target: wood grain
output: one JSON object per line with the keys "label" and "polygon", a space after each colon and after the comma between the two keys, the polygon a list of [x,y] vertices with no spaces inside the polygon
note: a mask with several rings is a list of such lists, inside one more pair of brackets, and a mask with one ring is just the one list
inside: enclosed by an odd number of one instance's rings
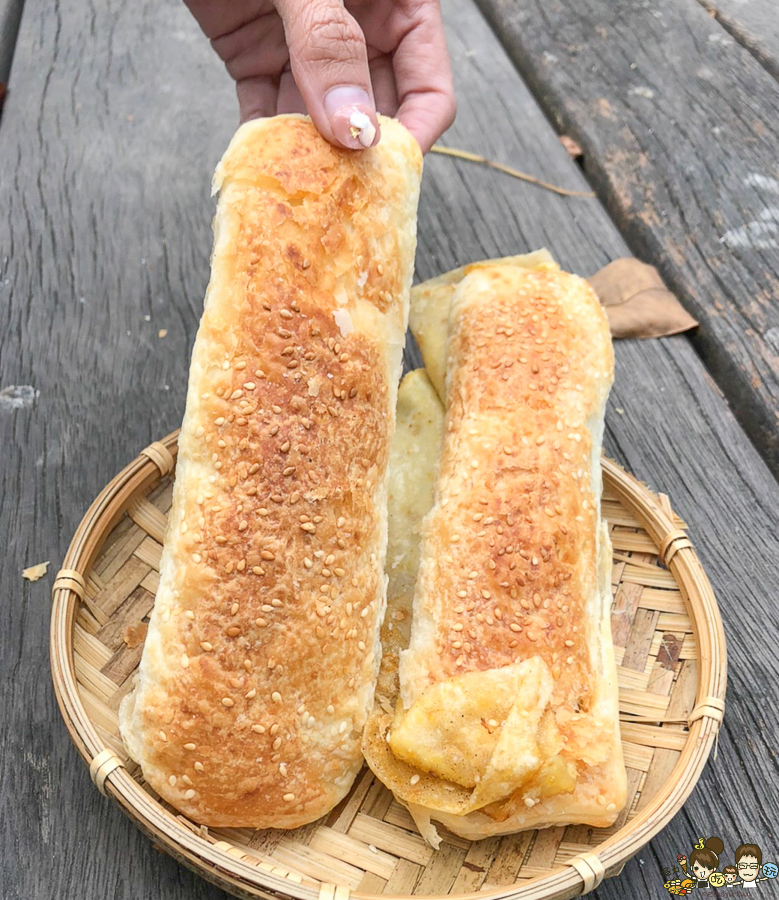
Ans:
{"label": "wood grain", "polygon": [[[0,411],[0,516],[7,542],[0,559],[4,627],[0,641],[0,706],[7,714],[0,735],[0,845],[6,898],[217,898],[225,895],[163,855],[94,789],[58,715],[47,670],[48,589],[71,536],[92,497],[139,449],[178,425],[183,408],[188,360],[208,272],[211,172],[237,121],[232,85],[178,0],[137,3],[27,0],[1,132],[0,240],[0,386],[31,385],[41,393],[30,405]],[[609,411],[608,451],[654,488],[666,491],[685,520],[718,593],[731,640],[731,691],[717,762],[709,764],[693,797],[674,823],[598,893],[599,897],[660,896],[660,869],[707,830],[721,835],[730,851],[739,840],[775,840],[771,810],[777,808],[776,642],[777,626],[771,595],[779,568],[779,489],[684,337],[618,345],[618,378]],[[418,278],[425,278],[472,259],[528,250],[546,243],[566,267],[588,274],[628,249],[601,206],[594,200],[566,200],[474,166],[430,157],[419,222]],[[588,187],[470,0],[451,0],[445,5],[461,111],[447,142],[506,161],[576,190]],[[34,585],[21,581],[21,568],[45,559],[53,560],[49,576]],[[387,792],[376,794],[375,804],[391,805]],[[415,863],[408,861],[407,881],[417,878]]]}
{"label": "wood grain", "polygon": [[659,268],[667,284],[702,325],[692,339],[747,432],[779,476],[779,307],[774,300],[779,292],[779,167],[777,160],[779,83],[697,3],[688,0],[618,3],[602,0],[569,3],[564,0],[479,0],[525,78],[559,127],[583,146],[585,167],[635,254]]}
{"label": "wood grain", "polygon": [[774,0],[698,0],[736,40],[748,49],[775,78],[779,78],[779,18]]}

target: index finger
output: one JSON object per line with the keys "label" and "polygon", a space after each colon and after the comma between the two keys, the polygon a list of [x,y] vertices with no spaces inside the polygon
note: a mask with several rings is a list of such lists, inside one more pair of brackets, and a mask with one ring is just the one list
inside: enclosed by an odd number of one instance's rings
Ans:
{"label": "index finger", "polygon": [[429,0],[416,8],[414,21],[396,48],[393,58],[399,105],[397,117],[417,139],[424,154],[428,151],[435,141],[453,123],[456,112],[456,104],[440,6],[437,0]]}

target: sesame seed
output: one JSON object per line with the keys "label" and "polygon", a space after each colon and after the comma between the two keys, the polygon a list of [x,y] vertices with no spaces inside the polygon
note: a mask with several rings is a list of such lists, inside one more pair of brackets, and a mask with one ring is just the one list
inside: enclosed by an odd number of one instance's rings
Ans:
{"label": "sesame seed", "polygon": [[196,791],[195,790],[190,788],[185,792],[184,797],[185,799],[189,800],[195,797],[196,793]]}
{"label": "sesame seed", "polygon": [[194,751],[196,748],[196,744],[192,742],[188,742],[183,745],[183,748],[188,751]]}
{"label": "sesame seed", "polygon": [[264,726],[257,724],[255,724],[251,726],[251,730],[256,733],[261,734],[265,732],[265,730]]}
{"label": "sesame seed", "polygon": [[222,699],[222,704],[226,707],[230,707],[234,706],[234,702],[231,698],[227,697],[223,698]]}
{"label": "sesame seed", "polygon": [[[188,619],[193,620],[194,620],[195,616],[194,612],[191,610],[186,610],[185,615]],[[199,558],[195,561],[199,561]]]}
{"label": "sesame seed", "polygon": [[211,643],[206,641],[202,641],[204,642],[200,642],[200,646],[205,652],[209,652],[213,650],[213,647]]}
{"label": "sesame seed", "polygon": [[195,770],[200,772],[204,770],[203,764],[199,761],[195,761],[193,765],[194,765]]}
{"label": "sesame seed", "polygon": [[186,654],[182,654],[181,660],[181,664],[183,668],[187,668],[189,665],[189,658]]}
{"label": "sesame seed", "polygon": [[177,779],[175,775],[170,775],[168,779],[168,781],[171,786],[175,786],[177,782]]}
{"label": "sesame seed", "polygon": [[574,645],[574,641],[569,639],[564,641],[564,643],[566,647],[573,647]]}
{"label": "sesame seed", "polygon": [[234,602],[231,607],[231,615],[235,615],[237,612],[239,608],[239,604],[236,602]]}
{"label": "sesame seed", "polygon": [[231,626],[226,632],[228,636],[233,637],[237,637],[240,633],[240,629],[236,626]]}
{"label": "sesame seed", "polygon": [[415,773],[411,777],[409,781],[410,785],[416,785],[420,780],[420,775]]}
{"label": "sesame seed", "polygon": [[287,802],[293,802],[295,799],[295,794],[291,793],[288,793],[283,795],[283,800]]}
{"label": "sesame seed", "polygon": [[263,575],[265,574],[265,570],[258,566],[254,566],[251,571],[256,575]]}
{"label": "sesame seed", "polygon": [[271,698],[275,703],[281,702],[282,698],[279,692],[275,691],[271,694]]}
{"label": "sesame seed", "polygon": [[165,732],[161,730],[158,734],[158,735],[161,741],[166,742],[167,742],[167,736]]}
{"label": "sesame seed", "polygon": [[261,558],[265,560],[275,560],[275,556],[272,551],[266,550],[261,551]]}
{"label": "sesame seed", "polygon": [[244,520],[239,523],[238,528],[239,531],[243,531],[247,529],[249,523]]}

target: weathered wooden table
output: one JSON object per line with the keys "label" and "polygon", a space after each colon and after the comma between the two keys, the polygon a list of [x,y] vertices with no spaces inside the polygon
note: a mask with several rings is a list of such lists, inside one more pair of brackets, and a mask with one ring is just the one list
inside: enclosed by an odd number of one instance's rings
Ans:
{"label": "weathered wooden table", "polygon": [[[663,896],[659,868],[701,836],[720,835],[730,848],[742,840],[760,844],[766,860],[779,855],[775,813],[779,806],[779,691],[777,587],[779,580],[779,163],[779,28],[773,0],[483,0],[443,0],[459,98],[459,118],[444,142],[501,160],[573,189],[596,187],[599,199],[565,199],[491,171],[431,155],[427,161],[419,225],[418,278],[425,278],[471,259],[520,252],[546,245],[566,268],[588,275],[613,257],[634,254],[654,264],[702,324],[696,335],[617,345],[618,373],[608,416],[607,452],[653,487],[667,492],[686,522],[718,595],[729,636],[730,688],[718,755],[680,815],[615,878],[598,888],[600,897]],[[0,385],[33,388],[0,400],[0,511],[5,549],[0,558],[4,626],[0,640],[0,836],[0,893],[5,898],[204,898],[224,895],[161,854],[95,789],[60,720],[50,682],[47,655],[50,577],[32,585],[21,580],[22,567],[49,558],[55,571],[90,499],[139,449],[177,426],[183,409],[188,360],[208,273],[211,171],[237,123],[232,84],[178,0],[136,3],[26,0],[0,130]],[[20,0],[0,0],[0,67],[7,67]],[[576,138],[584,149],[584,172],[568,157],[553,126]]]}

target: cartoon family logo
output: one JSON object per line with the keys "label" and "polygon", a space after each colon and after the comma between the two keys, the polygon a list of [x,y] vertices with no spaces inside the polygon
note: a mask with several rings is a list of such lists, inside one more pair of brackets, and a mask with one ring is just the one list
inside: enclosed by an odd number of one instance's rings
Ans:
{"label": "cartoon family logo", "polygon": [[[732,887],[755,889],[760,882],[775,878],[779,872],[779,867],[774,863],[763,863],[761,850],[758,845],[751,843],[742,843],[735,849],[733,865],[725,865],[719,872],[720,858],[724,850],[724,843],[719,837],[711,837],[706,840],[702,838],[696,843],[688,859],[686,855],[680,854],[677,858],[677,865],[662,868],[662,873],[665,880],[664,887],[670,894],[682,896],[695,889],[706,889],[711,888],[722,889]],[[684,877],[679,877],[680,869]]]}

